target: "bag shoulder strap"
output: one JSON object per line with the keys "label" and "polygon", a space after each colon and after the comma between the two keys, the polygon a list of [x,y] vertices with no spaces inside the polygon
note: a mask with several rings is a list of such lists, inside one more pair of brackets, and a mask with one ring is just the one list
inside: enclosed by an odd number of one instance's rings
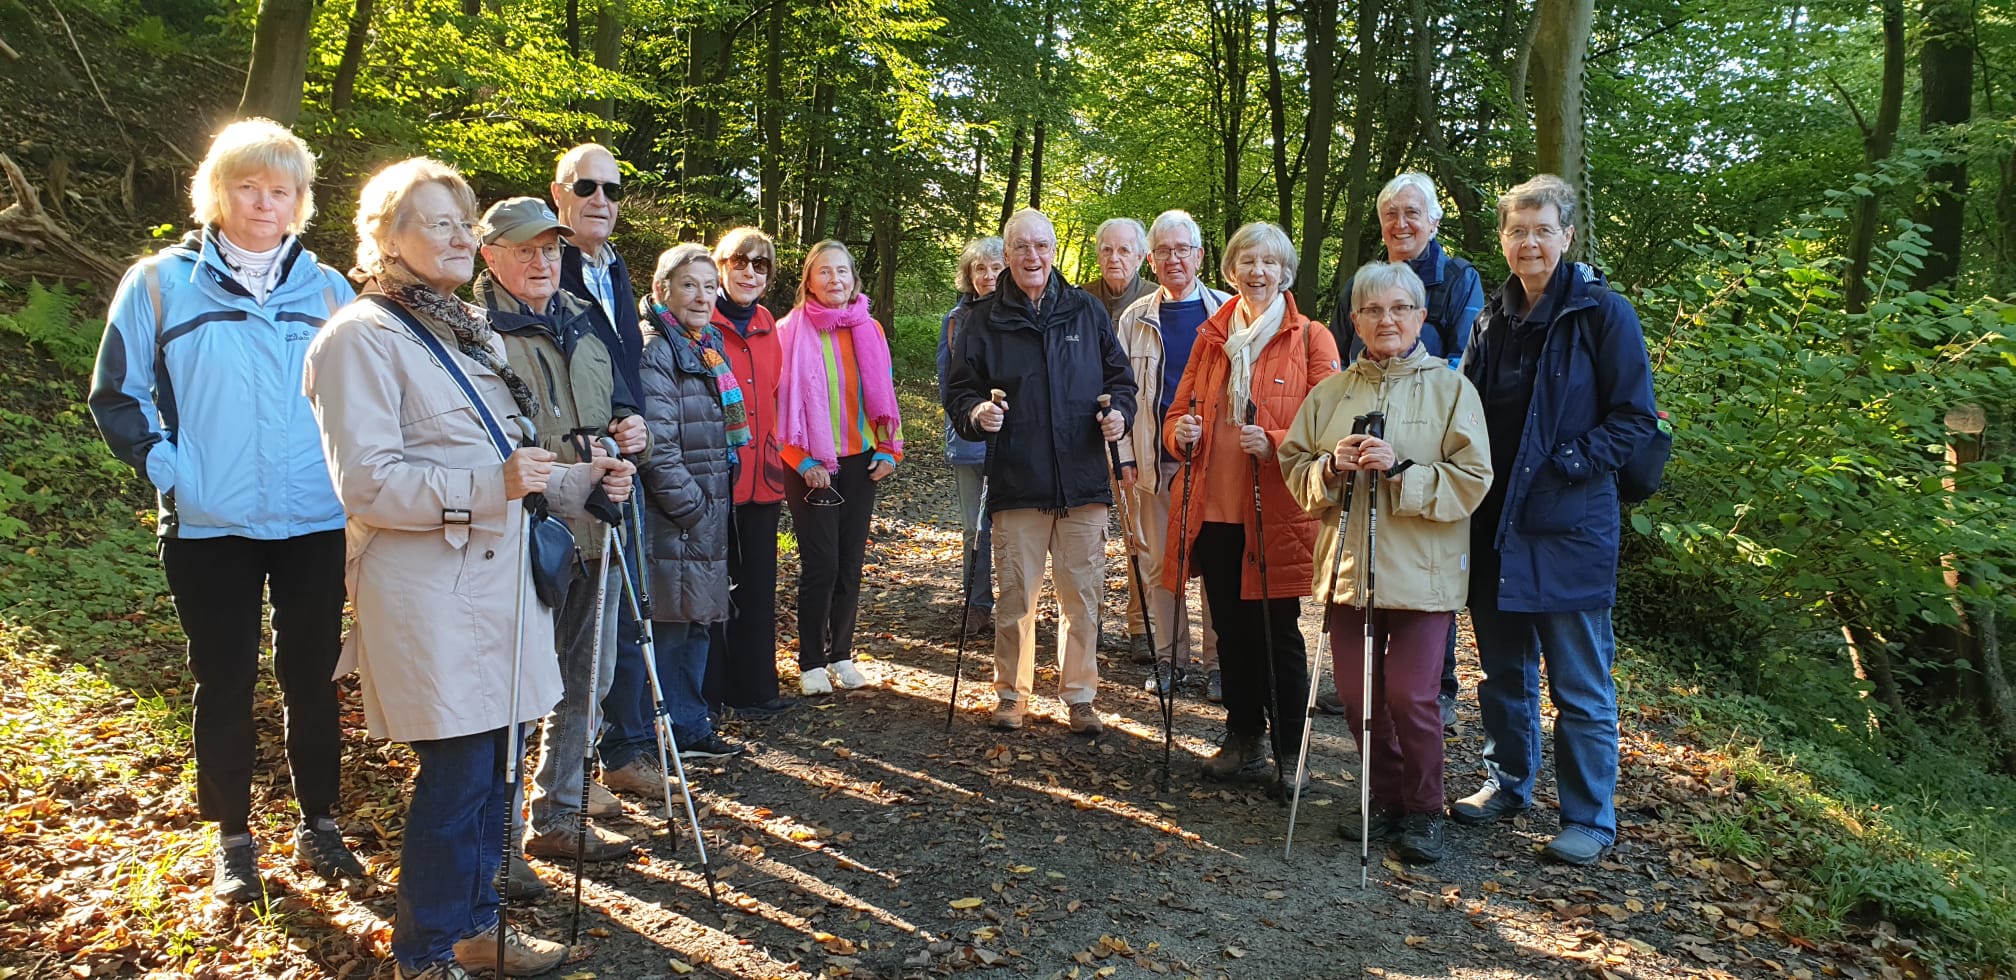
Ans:
{"label": "bag shoulder strap", "polygon": [[501,426],[475,389],[473,384],[438,338],[423,326],[402,306],[381,294],[371,294],[366,298],[399,320],[416,339],[430,351],[436,361],[457,385],[480,417],[500,457],[508,458],[512,451],[509,440]]}

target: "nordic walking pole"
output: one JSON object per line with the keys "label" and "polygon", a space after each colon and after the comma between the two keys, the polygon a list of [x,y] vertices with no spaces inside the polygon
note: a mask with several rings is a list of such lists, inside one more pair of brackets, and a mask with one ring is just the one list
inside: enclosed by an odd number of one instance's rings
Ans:
{"label": "nordic walking pole", "polygon": [[[1141,602],[1144,630],[1151,652],[1156,650],[1149,596],[1141,569],[1139,555],[1134,546],[1132,515],[1124,500],[1129,491],[1118,485],[1122,467],[1118,442],[1108,442],[1107,446],[1115,482],[1115,498],[1123,533],[1123,544],[1130,567],[1134,592]],[[1169,784],[1168,751],[1171,735],[1167,722],[1171,713],[1164,707],[1164,760],[1160,775],[1160,791],[1167,793]],[[1159,683],[1160,677],[1155,677],[1159,703],[1165,705],[1173,696],[1174,672],[1172,667],[1167,685]],[[1111,394],[1102,394],[1097,397],[1101,415],[1110,411]],[[1136,468],[1138,481],[1140,468],[1137,462]]]}
{"label": "nordic walking pole", "polygon": [[[963,665],[963,657],[969,632],[967,626],[972,608],[972,587],[975,570],[974,566],[978,551],[979,522],[985,519],[987,488],[983,465],[980,506],[980,513],[976,515],[974,532],[962,548],[962,609],[960,623],[960,638],[955,659],[955,671],[946,714],[946,734],[951,735]],[[1005,399],[1005,392],[1000,389],[990,389],[990,404],[1001,405]]]}
{"label": "nordic walking pole", "polygon": [[[1372,700],[1374,641],[1373,621],[1375,585],[1378,478],[1376,474],[1368,477],[1367,547],[1364,566],[1363,629],[1360,760],[1361,832],[1361,890],[1367,886],[1369,874],[1369,829],[1370,789],[1369,785],[1370,727]],[[1384,415],[1374,411],[1363,417],[1365,434],[1383,439]]]}
{"label": "nordic walking pole", "polygon": [[[672,774],[667,772],[668,758],[680,784],[684,808],[690,824],[711,901],[718,903],[715,879],[692,797],[690,782],[686,778],[671,724],[670,714],[655,665],[655,638],[646,573],[641,564],[634,579],[619,542],[617,559],[623,568],[626,593],[632,613],[639,623],[643,634],[644,658],[654,705],[654,726],[665,798],[669,837],[676,852],[677,847],[676,820],[671,788]],[[642,525],[641,499],[633,492],[633,524]],[[643,541],[640,529],[637,540]]]}
{"label": "nordic walking pole", "polygon": [[[1267,709],[1277,780],[1285,780],[1285,761],[1280,750],[1283,744],[1280,731],[1278,674],[1274,664],[1274,639],[1271,626],[1271,614],[1265,549],[1266,545],[1262,505],[1260,457],[1250,455],[1255,525],[1254,545],[1260,582],[1264,651],[1270,694]],[[1245,425],[1256,424],[1257,404],[1249,400],[1245,415]]]}
{"label": "nordic walking pole", "polygon": [[[1310,682],[1297,764],[1284,857],[1284,862],[1291,857],[1303,779],[1306,771],[1322,666],[1332,645],[1328,625],[1330,605],[1335,602],[1358,472],[1352,471],[1345,484],[1333,547],[1333,561],[1323,611],[1323,625],[1317,653],[1310,663]],[[1324,458],[1321,465],[1332,466],[1331,460]],[[1361,794],[1366,791],[1361,779]]]}
{"label": "nordic walking pole", "polygon": [[[1172,692],[1161,704],[1164,727],[1164,768],[1166,772],[1171,749],[1173,721],[1173,685],[1177,656],[1187,656],[1189,647],[1189,622],[1187,617],[1188,567],[1188,520],[1190,508],[1195,443],[1184,448],[1182,501],[1179,516],[1179,539],[1177,543],[1179,572],[1177,588],[1175,592],[1175,625],[1178,637],[1172,637],[1171,656]],[[1186,415],[1196,417],[1197,398],[1193,395],[1189,401]]]}
{"label": "nordic walking pole", "polygon": [[[497,929],[497,961],[500,971],[505,960],[508,904],[507,887],[512,851],[516,843],[513,832],[521,794],[518,780],[522,749],[517,715],[521,691],[526,605],[526,583],[531,571],[530,545],[534,515],[545,513],[546,505],[543,493],[531,493],[523,497],[523,511],[520,518],[520,544],[514,604],[514,647],[506,725],[508,767],[505,774],[509,804],[503,815],[503,842],[496,882],[499,903]],[[522,448],[532,448],[538,445],[536,428],[521,414],[513,417],[520,432]]]}
{"label": "nordic walking pole", "polygon": [[[599,675],[606,624],[607,585],[616,527],[621,523],[621,511],[611,506],[608,513],[595,515],[605,521],[602,536],[593,631],[593,646],[588,674],[589,700],[583,758],[583,770],[573,869],[574,889],[569,946],[577,944],[579,939],[587,831],[587,803],[591,792],[595,737],[599,729],[598,713],[600,704]],[[601,444],[609,458],[620,458],[620,449],[612,438],[602,437]]]}

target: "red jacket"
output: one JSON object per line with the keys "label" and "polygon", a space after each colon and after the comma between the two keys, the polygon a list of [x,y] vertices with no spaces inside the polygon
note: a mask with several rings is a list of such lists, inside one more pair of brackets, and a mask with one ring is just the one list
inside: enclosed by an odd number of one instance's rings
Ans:
{"label": "red jacket", "polygon": [[752,441],[737,450],[733,504],[773,504],[784,500],[785,470],[776,437],[778,394],[783,353],[771,312],[758,302],[746,336],[737,331],[717,306],[712,321],[722,334],[726,356],[742,389]]}
{"label": "red jacket", "polygon": [[[1163,443],[1181,460],[1185,454],[1173,437],[1177,419],[1185,414],[1194,395],[1204,434],[1194,448],[1189,478],[1192,491],[1186,520],[1181,501],[1183,473],[1176,477],[1166,539],[1170,554],[1164,564],[1162,587],[1173,591],[1182,587],[1185,579],[1202,574],[1193,545],[1203,521],[1210,441],[1225,410],[1231,363],[1223,348],[1238,301],[1227,302],[1202,326],[1162,426]],[[1280,329],[1255,360],[1252,388],[1256,395],[1258,421],[1277,450],[1309,390],[1339,369],[1335,340],[1327,329],[1299,313],[1291,296],[1284,296],[1286,308]],[[1261,505],[1264,511],[1268,598],[1308,597],[1313,580],[1313,552],[1321,521],[1303,510],[1288,490],[1276,454],[1260,462]],[[1249,503],[1244,508],[1245,547],[1241,594],[1246,599],[1261,599],[1255,516]],[[1182,569],[1174,558],[1179,547],[1185,549],[1190,567]]]}

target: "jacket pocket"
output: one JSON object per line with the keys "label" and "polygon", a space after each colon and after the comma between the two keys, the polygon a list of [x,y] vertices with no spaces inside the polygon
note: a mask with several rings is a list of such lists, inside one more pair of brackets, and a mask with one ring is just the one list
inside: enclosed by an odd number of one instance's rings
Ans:
{"label": "jacket pocket", "polygon": [[1522,502],[1518,522],[1521,533],[1557,536],[1572,531],[1587,518],[1587,499],[1591,481],[1580,484],[1570,483],[1551,462],[1542,462],[1540,475],[1535,478]]}

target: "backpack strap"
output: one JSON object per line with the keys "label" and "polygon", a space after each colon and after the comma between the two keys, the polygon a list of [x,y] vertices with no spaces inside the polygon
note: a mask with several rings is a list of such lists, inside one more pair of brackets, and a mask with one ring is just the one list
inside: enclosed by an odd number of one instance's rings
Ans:
{"label": "backpack strap", "polygon": [[151,258],[144,263],[143,272],[143,281],[149,300],[154,312],[155,322],[154,340],[158,357],[165,326],[165,313],[157,259]]}

